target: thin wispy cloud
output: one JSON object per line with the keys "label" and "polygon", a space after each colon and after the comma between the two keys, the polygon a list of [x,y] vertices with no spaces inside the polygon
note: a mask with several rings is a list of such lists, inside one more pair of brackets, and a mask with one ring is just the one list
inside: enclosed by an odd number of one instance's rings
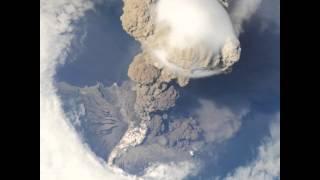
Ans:
{"label": "thin wispy cloud", "polygon": [[239,34],[243,31],[243,24],[248,21],[249,21],[252,16],[256,11],[261,3],[262,0],[238,0],[236,1],[232,1],[231,6],[230,14],[231,18],[231,20],[233,23],[236,33]]}
{"label": "thin wispy cloud", "polygon": [[267,180],[276,179],[280,178],[280,114],[275,115],[275,119],[270,128],[270,136],[265,139],[261,146],[258,147],[258,154],[255,160],[246,165],[237,168],[234,172],[229,174],[224,180]]}
{"label": "thin wispy cloud", "polygon": [[214,102],[207,100],[201,99],[200,101],[201,107],[195,111],[195,115],[196,114],[199,121],[200,126],[204,131],[204,136],[207,142],[214,143],[219,143],[227,140],[233,136],[240,129],[243,117],[248,114],[250,110],[248,106],[244,106],[239,110],[234,110],[226,106],[222,107],[217,106]]}

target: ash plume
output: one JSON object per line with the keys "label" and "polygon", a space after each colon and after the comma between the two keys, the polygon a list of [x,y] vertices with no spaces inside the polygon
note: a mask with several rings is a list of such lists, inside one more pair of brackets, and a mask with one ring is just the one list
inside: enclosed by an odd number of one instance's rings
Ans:
{"label": "ash plume", "polygon": [[228,72],[232,65],[240,59],[240,45],[235,32],[230,18],[224,6],[227,2],[221,3],[215,0],[162,0],[158,1],[150,0],[146,1],[124,0],[125,4],[123,10],[124,12],[121,18],[124,29],[132,36],[141,43],[144,52],[151,57],[151,64],[160,69],[168,69],[173,79],[185,79],[203,77]]}
{"label": "ash plume", "polygon": [[[118,170],[135,173],[132,167],[128,167],[128,161],[136,166],[146,166],[145,162],[155,161],[155,156],[146,156],[138,160],[134,158],[138,152],[147,152],[158,148],[157,154],[166,152],[167,162],[174,160],[180,161],[184,160],[193,161],[189,153],[193,154],[193,149],[198,149],[202,146],[199,140],[203,133],[197,121],[189,117],[181,119],[167,115],[168,110],[175,106],[176,101],[179,97],[179,88],[188,85],[190,78],[198,78],[230,72],[232,65],[239,60],[241,48],[238,38],[226,9],[228,5],[228,1],[204,0],[124,0],[123,13],[121,17],[122,26],[125,31],[141,44],[142,51],[133,58],[128,70],[128,76],[134,82],[132,88],[135,92],[134,110],[139,120],[129,122],[128,129],[108,157],[108,164]],[[169,130],[165,130],[164,124],[169,119],[175,119],[169,126]],[[169,156],[175,152],[174,147],[179,149],[180,156]]]}

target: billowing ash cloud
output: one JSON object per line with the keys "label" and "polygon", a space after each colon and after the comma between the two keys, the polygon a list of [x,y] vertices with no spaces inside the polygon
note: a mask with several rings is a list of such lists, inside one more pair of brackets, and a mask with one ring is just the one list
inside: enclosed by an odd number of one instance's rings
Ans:
{"label": "billowing ash cloud", "polygon": [[[195,151],[201,149],[204,142],[220,142],[231,137],[240,127],[239,121],[242,115],[235,115],[231,112],[216,109],[222,114],[222,120],[207,127],[208,122],[199,122],[201,119],[194,119],[190,117],[176,117],[167,113],[170,108],[174,107],[179,95],[178,89],[187,85],[190,78],[201,77],[218,74],[230,71],[232,65],[240,59],[240,44],[227,11],[227,3],[214,0],[124,0],[123,13],[121,17],[123,29],[130,35],[141,43],[142,52],[135,56],[128,70],[128,76],[133,81],[132,88],[136,94],[133,110],[136,114],[137,119],[132,119],[128,123],[128,128],[117,145],[113,149],[108,157],[108,165],[134,174],[141,174],[141,167],[147,167],[149,162],[158,162],[167,163],[171,161],[194,161],[192,157]],[[143,152],[144,156],[136,158],[138,154]],[[228,118],[223,118],[225,112]],[[230,116],[236,119],[230,121]],[[206,141],[201,140],[205,137]],[[226,132],[218,132],[221,130]]]}
{"label": "billowing ash cloud", "polygon": [[185,1],[181,0],[140,1],[132,0],[125,0],[124,11],[122,19],[124,29],[137,40],[141,42],[145,53],[152,57],[150,63],[159,69],[166,69],[170,73],[172,77],[179,79],[186,78],[184,79],[203,77],[223,73],[230,69],[233,64],[239,60],[240,56],[240,44],[234,31],[232,23],[228,14],[224,6],[218,0],[189,0]]}

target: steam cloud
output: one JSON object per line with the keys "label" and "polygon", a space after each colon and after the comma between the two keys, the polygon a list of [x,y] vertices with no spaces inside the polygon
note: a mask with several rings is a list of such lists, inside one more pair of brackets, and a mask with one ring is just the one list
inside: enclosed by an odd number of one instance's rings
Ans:
{"label": "steam cloud", "polygon": [[263,0],[235,0],[237,1],[232,1],[230,9],[230,14],[232,22],[233,22],[236,34],[238,35],[243,31],[242,27],[244,23],[248,21],[256,11],[262,1]]}

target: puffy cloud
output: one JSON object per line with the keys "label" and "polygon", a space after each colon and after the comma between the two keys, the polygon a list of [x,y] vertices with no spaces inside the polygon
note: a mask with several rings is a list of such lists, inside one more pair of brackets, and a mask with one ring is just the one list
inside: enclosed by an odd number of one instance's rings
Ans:
{"label": "puffy cloud", "polygon": [[258,149],[258,155],[256,159],[247,165],[238,168],[231,174],[227,175],[226,180],[267,180],[279,178],[280,174],[280,114],[276,114],[275,120],[272,124],[270,128],[270,137],[267,137],[262,145]]}
{"label": "puffy cloud", "polygon": [[177,163],[161,164],[156,164],[151,166],[147,169],[145,174],[144,177],[145,180],[179,180],[183,179],[189,175],[193,175],[196,174],[199,169],[200,168],[196,166],[196,163],[188,162],[189,161],[186,161]]}
{"label": "puffy cloud", "polygon": [[[156,40],[156,46],[152,47],[153,51],[159,62],[174,71],[185,76],[195,78],[209,76],[219,74],[225,71],[240,59],[240,44],[234,31],[229,15],[223,6],[216,0],[160,0],[156,6],[156,28],[155,32],[159,31]],[[157,38],[162,37],[164,40]]]}

